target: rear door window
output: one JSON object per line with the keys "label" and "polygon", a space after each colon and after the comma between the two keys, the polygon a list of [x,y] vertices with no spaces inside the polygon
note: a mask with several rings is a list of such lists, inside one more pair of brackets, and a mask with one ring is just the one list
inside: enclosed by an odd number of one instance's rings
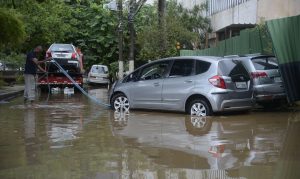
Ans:
{"label": "rear door window", "polygon": [[267,70],[278,69],[278,65],[277,60],[275,57],[265,57],[261,58],[256,58],[252,59],[252,62],[256,70]]}
{"label": "rear door window", "polygon": [[169,76],[172,77],[177,77],[188,76],[192,75],[194,67],[194,60],[190,59],[181,59],[179,60],[175,60],[171,69]]}
{"label": "rear door window", "polygon": [[204,73],[208,70],[211,64],[208,62],[197,60],[196,61],[196,66],[195,73],[196,75]]}
{"label": "rear door window", "polygon": [[227,76],[231,77],[232,81],[235,82],[242,81],[246,81],[250,80],[250,77],[248,72],[241,62],[242,61],[234,60],[224,60],[219,63],[219,71],[220,75],[225,76]]}

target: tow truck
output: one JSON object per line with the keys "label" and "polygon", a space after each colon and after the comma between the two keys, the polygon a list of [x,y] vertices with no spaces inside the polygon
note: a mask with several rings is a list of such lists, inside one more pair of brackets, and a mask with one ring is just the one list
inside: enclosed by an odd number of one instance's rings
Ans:
{"label": "tow truck", "polygon": [[71,44],[52,44],[49,48],[46,53],[46,58],[51,58],[52,60],[48,61],[44,64],[44,68],[47,72],[46,74],[38,71],[38,79],[37,83],[39,87],[43,89],[51,87],[52,88],[58,87],[60,88],[69,87],[73,87],[74,85],[69,78],[65,76],[61,70],[57,67],[55,63],[58,63],[72,78],[78,85],[83,86],[83,75],[84,71],[83,66],[83,55],[80,50]]}

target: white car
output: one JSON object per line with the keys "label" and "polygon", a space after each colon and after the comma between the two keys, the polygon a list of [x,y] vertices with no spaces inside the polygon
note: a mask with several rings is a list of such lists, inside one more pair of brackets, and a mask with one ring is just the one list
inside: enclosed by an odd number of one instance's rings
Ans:
{"label": "white car", "polygon": [[108,67],[104,65],[93,65],[90,70],[88,74],[87,82],[90,84],[94,84],[107,85],[110,83],[109,78]]}

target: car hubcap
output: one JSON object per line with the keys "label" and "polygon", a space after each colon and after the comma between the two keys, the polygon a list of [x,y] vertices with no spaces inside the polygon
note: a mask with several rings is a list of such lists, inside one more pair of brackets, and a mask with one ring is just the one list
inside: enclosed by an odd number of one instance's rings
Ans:
{"label": "car hubcap", "polygon": [[129,102],[127,98],[123,96],[119,96],[121,97],[116,98],[114,102],[114,108],[119,111],[128,111],[129,109]]}
{"label": "car hubcap", "polygon": [[204,117],[191,117],[191,121],[192,125],[196,128],[200,128],[198,129],[204,128],[204,127],[206,123],[206,118]]}
{"label": "car hubcap", "polygon": [[191,115],[200,116],[206,116],[206,110],[205,106],[201,103],[194,103],[191,108]]}

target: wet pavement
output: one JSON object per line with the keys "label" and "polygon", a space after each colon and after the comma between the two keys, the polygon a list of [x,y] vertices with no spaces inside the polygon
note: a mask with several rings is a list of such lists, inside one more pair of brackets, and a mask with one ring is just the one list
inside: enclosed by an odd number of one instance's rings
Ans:
{"label": "wet pavement", "polygon": [[[4,104],[0,104],[0,178],[95,178],[104,179],[135,178],[157,179],[222,178],[253,178],[300,179],[300,146],[299,142],[300,130],[300,111],[288,109],[269,111],[258,110],[247,113],[220,114],[216,116],[204,118],[194,117],[180,113],[176,113],[144,111],[131,111],[127,113],[119,113],[94,104],[81,94],[70,95],[56,94],[50,95],[43,93],[35,106],[23,105],[23,98],[19,97]],[[89,93],[106,102],[107,88],[90,89]]]}

